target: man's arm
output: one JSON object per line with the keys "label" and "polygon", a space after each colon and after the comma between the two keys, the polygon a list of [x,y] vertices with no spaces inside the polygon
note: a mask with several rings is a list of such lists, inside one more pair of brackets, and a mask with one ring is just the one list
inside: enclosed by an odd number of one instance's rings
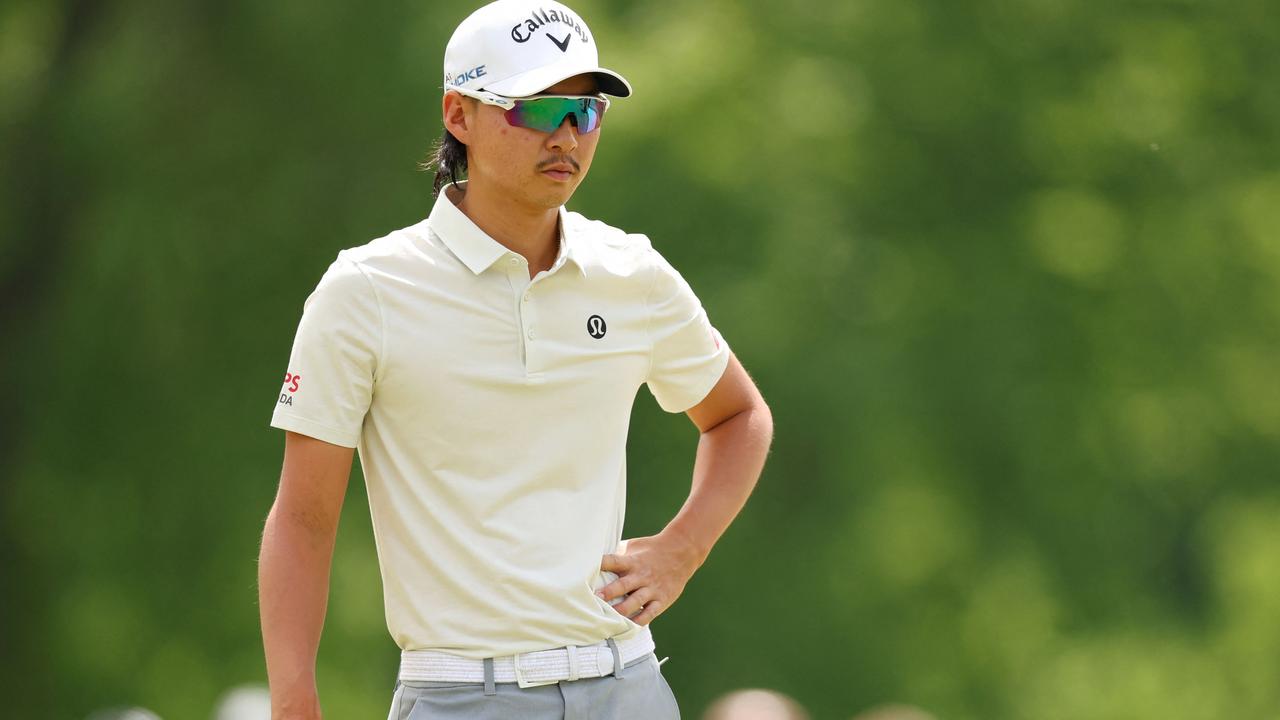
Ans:
{"label": "man's arm", "polygon": [[273,720],[309,720],[322,718],[315,679],[315,662],[327,604],[330,569],[337,527],[352,464],[353,450],[292,432],[287,432],[283,468],[278,493],[265,524],[259,561],[259,592],[260,612]]}
{"label": "man's arm", "polygon": [[753,382],[732,353],[724,374],[707,396],[685,413],[701,432],[695,461],[690,495],[677,515],[658,535],[625,540],[622,553],[603,556],[602,569],[620,575],[597,593],[606,600],[630,593],[613,608],[643,626],[670,607],[682,592],[689,579],[706,558],[711,549],[743,507],[761,473],[772,440],[773,428],[771,413]]}

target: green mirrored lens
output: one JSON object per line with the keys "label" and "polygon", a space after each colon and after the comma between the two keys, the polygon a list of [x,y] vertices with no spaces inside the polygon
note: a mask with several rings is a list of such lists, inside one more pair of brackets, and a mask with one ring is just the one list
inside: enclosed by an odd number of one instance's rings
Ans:
{"label": "green mirrored lens", "polygon": [[590,98],[545,97],[517,101],[513,108],[505,112],[505,117],[511,125],[533,129],[545,132],[554,132],[563,122],[566,117],[572,115],[578,134],[592,132],[599,127],[605,105],[601,100]]}

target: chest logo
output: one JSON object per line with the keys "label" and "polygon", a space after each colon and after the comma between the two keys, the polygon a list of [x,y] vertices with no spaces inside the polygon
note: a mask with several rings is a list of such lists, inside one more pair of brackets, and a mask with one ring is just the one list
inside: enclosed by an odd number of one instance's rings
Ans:
{"label": "chest logo", "polygon": [[606,334],[607,328],[605,321],[600,315],[591,315],[587,321],[587,329],[588,333],[592,338],[599,339],[603,338]]}

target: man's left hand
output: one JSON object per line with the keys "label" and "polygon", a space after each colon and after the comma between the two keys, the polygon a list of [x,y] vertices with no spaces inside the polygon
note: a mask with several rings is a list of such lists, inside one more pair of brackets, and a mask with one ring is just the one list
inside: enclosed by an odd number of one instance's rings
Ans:
{"label": "man's left hand", "polygon": [[646,625],[672,605],[681,594],[686,584],[701,563],[697,553],[690,543],[674,536],[661,534],[629,539],[622,542],[618,553],[603,555],[601,570],[617,573],[618,578],[597,591],[597,595],[607,601],[626,595],[624,600],[613,606],[615,610],[640,625]]}

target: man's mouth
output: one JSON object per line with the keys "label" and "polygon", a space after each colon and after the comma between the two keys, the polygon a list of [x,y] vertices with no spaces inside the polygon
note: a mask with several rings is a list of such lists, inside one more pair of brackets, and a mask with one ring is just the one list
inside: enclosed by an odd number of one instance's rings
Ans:
{"label": "man's mouth", "polygon": [[558,181],[568,181],[578,170],[577,163],[569,162],[558,162],[549,164],[541,169],[542,173]]}

